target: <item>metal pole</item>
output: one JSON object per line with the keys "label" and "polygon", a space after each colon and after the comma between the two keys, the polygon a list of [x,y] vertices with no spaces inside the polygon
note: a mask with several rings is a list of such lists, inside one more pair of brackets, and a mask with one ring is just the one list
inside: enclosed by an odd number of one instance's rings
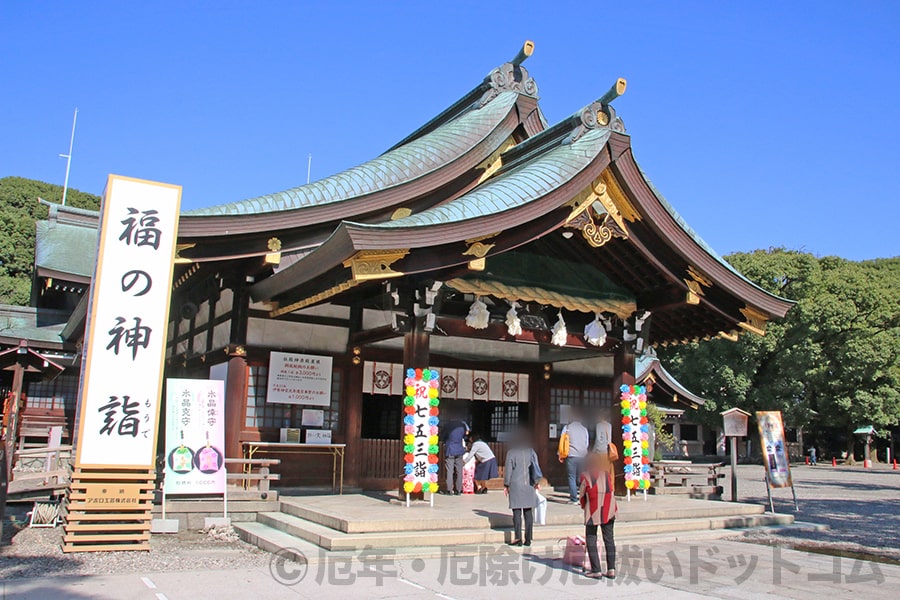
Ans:
{"label": "metal pole", "polygon": [[794,510],[795,512],[799,512],[799,507],[798,505],[796,493],[794,485],[792,480],[791,487],[794,505]]}
{"label": "metal pole", "polygon": [[311,159],[312,157],[311,152],[308,156],[308,165],[307,180],[307,184],[311,183],[310,182],[311,170]]}
{"label": "metal pole", "polygon": [[73,119],[72,131],[71,132],[69,150],[67,155],[60,155],[67,158],[67,164],[65,177],[63,194],[61,203],[64,207],[66,205],[66,201],[71,162],[75,131],[78,109],[75,108]]}
{"label": "metal pole", "polygon": [[765,475],[765,480],[770,509],[773,514],[775,513],[772,494],[769,479],[768,472]]}
{"label": "metal pole", "polygon": [[737,462],[737,438],[731,435],[730,439],[731,461],[731,502],[737,502],[737,478],[736,474]]}

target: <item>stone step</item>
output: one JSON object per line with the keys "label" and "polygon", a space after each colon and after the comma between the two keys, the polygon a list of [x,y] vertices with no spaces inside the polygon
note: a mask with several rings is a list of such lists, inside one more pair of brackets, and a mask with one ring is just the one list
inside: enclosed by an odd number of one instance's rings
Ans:
{"label": "stone step", "polygon": [[[435,506],[431,509],[427,503],[414,504],[410,509],[402,508],[399,499],[388,502],[371,500],[362,510],[358,507],[343,508],[341,499],[332,498],[326,504],[309,498],[282,496],[280,502],[282,512],[334,530],[349,533],[399,532],[499,528],[511,528],[512,518],[503,496],[489,494],[472,498],[439,496],[435,500]],[[675,505],[643,500],[639,496],[630,502],[620,499],[619,523],[676,519],[736,517],[763,513],[766,509],[763,505],[736,503],[692,501]],[[583,525],[583,514],[580,508],[552,501],[548,503],[547,525]],[[488,499],[489,503],[482,505],[483,499]]]}
{"label": "stone step", "polygon": [[[366,548],[391,549],[418,546],[446,546],[500,544],[512,540],[512,528],[465,528],[433,530],[403,531],[392,531],[361,533],[347,533],[285,513],[276,512],[258,514],[258,523],[329,551],[348,551]],[[793,521],[793,515],[761,514],[629,522],[616,523],[617,534],[629,540],[636,536],[777,526],[790,525]],[[572,535],[582,535],[583,525],[575,524],[534,526],[534,541],[541,542],[559,540]],[[247,524],[239,523],[233,526],[240,532]]]}

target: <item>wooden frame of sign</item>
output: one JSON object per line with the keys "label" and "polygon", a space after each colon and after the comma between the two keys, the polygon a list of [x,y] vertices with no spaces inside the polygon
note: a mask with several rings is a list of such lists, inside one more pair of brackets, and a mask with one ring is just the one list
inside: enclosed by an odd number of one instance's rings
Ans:
{"label": "wooden frame of sign", "polygon": [[150,529],[152,502],[156,476],[155,471],[87,471],[77,468],[73,474],[62,552],[141,550],[149,550]]}
{"label": "wooden frame of sign", "polygon": [[151,515],[156,477],[155,467],[169,306],[181,194],[181,187],[110,174],[103,200],[97,261],[92,281],[81,387],[77,408],[75,442],[75,470],[72,474],[62,550],[66,552],[149,550]]}

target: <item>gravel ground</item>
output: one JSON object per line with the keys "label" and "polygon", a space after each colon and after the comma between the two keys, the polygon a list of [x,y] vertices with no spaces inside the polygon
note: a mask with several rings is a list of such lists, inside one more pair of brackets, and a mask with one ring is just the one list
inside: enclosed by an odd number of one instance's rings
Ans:
{"label": "gravel ground", "polygon": [[4,524],[4,543],[8,544],[0,548],[0,581],[41,576],[140,573],[229,569],[237,565],[249,568],[268,565],[272,555],[242,542],[234,540],[234,536],[218,530],[212,534],[195,531],[184,531],[177,534],[151,536],[151,550],[147,552],[109,552],[64,554],[61,549],[63,528],[29,528],[8,522]]}
{"label": "gravel ground", "polygon": [[[821,464],[815,467],[798,465],[791,468],[800,510],[795,515],[798,521],[820,524],[830,527],[825,531],[800,531],[777,535],[765,534],[751,534],[740,539],[765,543],[775,543],[812,551],[840,551],[847,555],[858,554],[900,562],[900,470],[896,471],[885,465],[877,465],[872,469]],[[768,504],[763,466],[738,466],[738,500]],[[776,512],[792,513],[794,509],[789,488],[773,490]],[[725,497],[730,499],[730,477],[725,478]],[[726,467],[725,472],[730,476],[730,469]]]}

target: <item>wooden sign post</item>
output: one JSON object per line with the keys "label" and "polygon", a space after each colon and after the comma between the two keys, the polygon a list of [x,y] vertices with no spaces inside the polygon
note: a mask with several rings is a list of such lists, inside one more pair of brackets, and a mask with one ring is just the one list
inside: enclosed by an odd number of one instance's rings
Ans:
{"label": "wooden sign post", "polygon": [[62,551],[149,550],[149,535],[154,484],[159,414],[171,286],[181,193],[181,187],[111,175],[104,195],[97,260],[92,284],[75,433],[76,457]]}

